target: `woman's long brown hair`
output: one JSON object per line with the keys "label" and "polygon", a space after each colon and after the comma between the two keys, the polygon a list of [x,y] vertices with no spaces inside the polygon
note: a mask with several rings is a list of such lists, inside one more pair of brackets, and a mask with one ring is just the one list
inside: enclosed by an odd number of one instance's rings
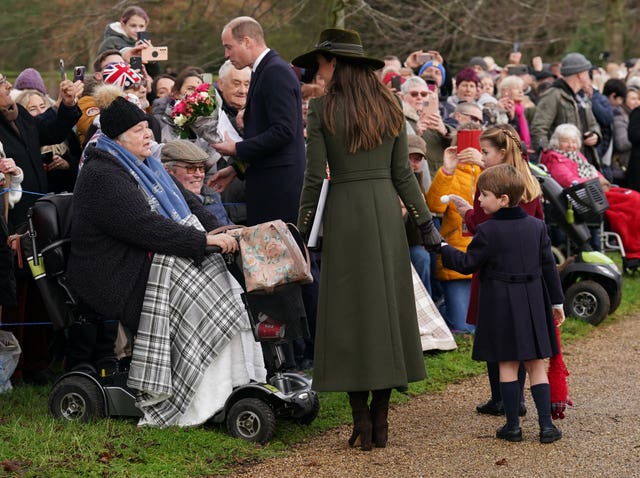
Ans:
{"label": "woman's long brown hair", "polygon": [[336,67],[325,98],[323,113],[323,118],[328,130],[335,135],[335,117],[340,103],[344,106],[346,138],[348,152],[353,153],[359,150],[369,151],[382,144],[385,137],[394,137],[400,134],[404,125],[404,117],[399,102],[390,91],[378,79],[372,69],[367,66],[341,59],[336,57]]}

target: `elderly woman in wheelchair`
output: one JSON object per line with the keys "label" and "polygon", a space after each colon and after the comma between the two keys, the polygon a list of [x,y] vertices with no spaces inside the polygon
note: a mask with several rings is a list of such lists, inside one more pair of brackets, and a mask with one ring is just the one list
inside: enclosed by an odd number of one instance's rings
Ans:
{"label": "elderly woman in wheelchair", "polygon": [[[139,424],[162,426],[202,424],[221,407],[234,386],[266,379],[260,345],[254,341],[247,315],[240,298],[241,288],[229,273],[221,254],[205,254],[206,246],[218,246],[223,253],[237,251],[237,241],[229,235],[207,233],[218,226],[214,217],[194,195],[172,180],[159,161],[152,156],[152,134],[143,111],[119,96],[102,113],[100,119],[102,133],[96,145],[85,152],[85,162],[74,191],[71,233],[71,248],[67,270],[68,285],[83,305],[101,318],[93,327],[70,329],[70,341],[79,343],[89,352],[88,344],[97,344],[94,348],[110,351],[115,338],[115,328],[108,325],[119,321],[128,327],[135,337],[127,385],[138,391],[136,405],[145,413]],[[79,363],[82,357],[71,354],[69,366]]]}

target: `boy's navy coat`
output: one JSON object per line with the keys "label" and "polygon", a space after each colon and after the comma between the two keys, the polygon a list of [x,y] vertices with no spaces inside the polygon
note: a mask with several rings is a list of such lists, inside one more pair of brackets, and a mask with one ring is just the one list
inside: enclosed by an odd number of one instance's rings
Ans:
{"label": "boy's navy coat", "polygon": [[563,304],[563,294],[559,277],[544,222],[528,215],[519,207],[500,209],[492,218],[479,226],[465,254],[448,245],[442,247],[442,258],[445,266],[463,273],[470,273],[480,269],[479,308],[472,359],[491,362],[528,360],[549,357],[559,353],[551,304]]}

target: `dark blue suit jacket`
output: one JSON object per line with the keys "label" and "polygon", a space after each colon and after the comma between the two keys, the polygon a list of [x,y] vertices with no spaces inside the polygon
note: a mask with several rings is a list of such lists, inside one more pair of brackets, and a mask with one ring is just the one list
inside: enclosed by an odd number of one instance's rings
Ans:
{"label": "dark blue suit jacket", "polygon": [[276,219],[296,224],[305,166],[305,151],[301,105],[300,85],[291,67],[272,49],[261,61],[252,77],[246,104],[244,118],[244,141],[237,143],[237,155],[239,159],[249,164],[246,174],[247,225],[252,225]]}

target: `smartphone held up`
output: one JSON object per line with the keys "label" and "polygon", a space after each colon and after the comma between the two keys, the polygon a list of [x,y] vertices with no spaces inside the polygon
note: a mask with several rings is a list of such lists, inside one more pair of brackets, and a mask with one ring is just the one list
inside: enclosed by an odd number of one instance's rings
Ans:
{"label": "smartphone held up", "polygon": [[73,82],[79,81],[84,82],[85,70],[85,66],[76,66],[75,65],[74,70]]}
{"label": "smartphone held up", "polygon": [[65,80],[66,79],[65,64],[64,60],[63,59],[59,59],[59,63],[60,79],[61,82]]}

